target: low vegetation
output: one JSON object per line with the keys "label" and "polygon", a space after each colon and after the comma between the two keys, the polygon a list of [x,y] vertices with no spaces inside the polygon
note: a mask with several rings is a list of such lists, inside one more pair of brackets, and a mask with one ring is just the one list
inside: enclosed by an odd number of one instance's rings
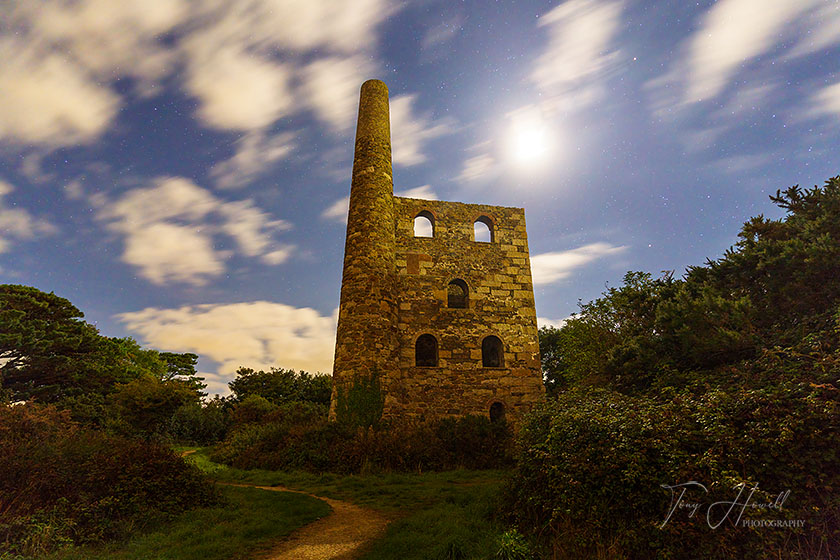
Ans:
{"label": "low vegetation", "polygon": [[498,501],[507,471],[482,470],[461,470],[441,472],[350,475],[265,470],[261,469],[242,470],[215,463],[209,460],[213,450],[204,448],[189,456],[208,476],[221,481],[263,485],[279,485],[349,502],[380,511],[393,520],[384,535],[361,557],[365,560],[391,559],[426,560],[457,558],[466,559],[485,559],[493,556],[502,559],[519,557],[506,553],[527,547],[526,542],[511,542],[511,533],[505,534],[506,528],[496,514],[502,509]]}
{"label": "low vegetation", "polygon": [[244,560],[261,556],[281,539],[296,529],[329,514],[329,507],[322,501],[300,494],[268,491],[251,488],[224,487],[220,490],[223,501],[219,506],[201,508],[182,514],[132,535],[128,539],[103,545],[63,549],[39,560],[132,560],[148,558],[158,560]]}
{"label": "low vegetation", "polygon": [[69,420],[69,414],[54,407],[29,404],[0,407],[0,552],[33,556],[70,544],[82,544],[116,538],[192,508],[220,504],[220,498],[198,469],[182,460],[167,447],[139,440],[110,435],[81,426]]}

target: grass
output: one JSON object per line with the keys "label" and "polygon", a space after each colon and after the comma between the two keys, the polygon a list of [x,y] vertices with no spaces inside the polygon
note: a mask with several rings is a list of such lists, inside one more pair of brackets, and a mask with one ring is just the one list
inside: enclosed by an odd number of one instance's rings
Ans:
{"label": "grass", "polygon": [[349,502],[380,511],[393,520],[383,537],[374,543],[362,556],[362,560],[387,560],[485,559],[493,557],[499,550],[499,537],[506,528],[493,517],[498,508],[499,493],[507,473],[503,471],[472,471],[464,470],[416,474],[342,475],[236,469],[214,463],[209,458],[209,449],[203,448],[188,457],[210,476],[219,481],[264,485],[279,485]]}
{"label": "grass", "polygon": [[329,514],[330,508],[326,503],[306,495],[237,487],[222,487],[221,491],[227,503],[217,507],[199,509],[186,512],[141,534],[134,534],[128,541],[93,547],[75,547],[62,550],[39,560],[224,560],[235,560],[252,558],[264,551],[278,540],[300,527]]}

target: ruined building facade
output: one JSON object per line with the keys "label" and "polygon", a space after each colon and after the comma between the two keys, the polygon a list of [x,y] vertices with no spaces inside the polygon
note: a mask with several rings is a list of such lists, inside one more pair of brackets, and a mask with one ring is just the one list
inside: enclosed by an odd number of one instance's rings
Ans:
{"label": "ruined building facade", "polygon": [[373,79],[362,85],[358,118],[334,366],[331,414],[335,414],[337,395],[356,379],[377,376],[384,396],[384,416],[425,419],[476,414],[515,421],[545,395],[540,370],[538,339],[524,212],[518,208],[394,197],[392,176],[388,95],[386,84]]}

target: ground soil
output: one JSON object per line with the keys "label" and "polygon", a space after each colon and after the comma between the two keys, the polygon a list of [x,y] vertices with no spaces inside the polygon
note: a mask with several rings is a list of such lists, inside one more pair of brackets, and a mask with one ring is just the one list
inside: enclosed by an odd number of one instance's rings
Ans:
{"label": "ground soil", "polygon": [[325,502],[332,508],[332,514],[298,529],[259,558],[263,560],[353,560],[374,540],[383,534],[389,520],[378,512],[345,502],[277,486],[259,486],[240,484],[229,484],[235,486],[249,486],[269,491],[296,492],[312,496]]}

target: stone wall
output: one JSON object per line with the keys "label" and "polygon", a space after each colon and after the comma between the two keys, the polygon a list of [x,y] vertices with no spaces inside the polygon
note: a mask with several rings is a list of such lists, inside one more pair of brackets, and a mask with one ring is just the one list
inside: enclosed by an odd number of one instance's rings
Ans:
{"label": "stone wall", "polygon": [[[501,402],[508,418],[515,419],[543,398],[544,392],[540,371],[538,339],[524,212],[516,208],[394,197],[395,251],[399,368],[397,374],[386,381],[386,414],[427,418],[473,414],[488,415],[493,402]],[[415,366],[415,345],[417,337],[430,333],[438,342],[438,365],[433,367]],[[503,363],[501,367],[482,367],[482,340],[489,335],[497,336],[503,343]],[[448,308],[448,284],[455,279],[463,280],[469,289],[466,308]],[[414,218],[422,211],[433,218],[434,237],[414,237]],[[493,241],[488,243],[474,241],[474,223],[481,218],[492,224]]]}

